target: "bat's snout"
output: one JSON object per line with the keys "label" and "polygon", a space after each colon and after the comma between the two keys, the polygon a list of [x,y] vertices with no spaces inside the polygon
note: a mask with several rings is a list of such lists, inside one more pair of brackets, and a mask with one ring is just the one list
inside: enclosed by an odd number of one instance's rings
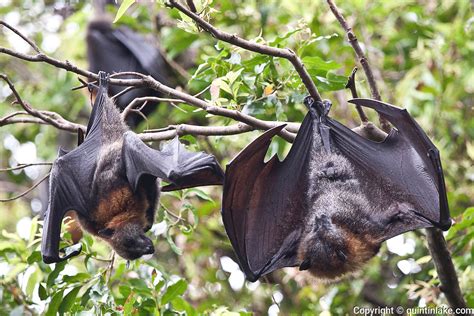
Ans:
{"label": "bat's snout", "polygon": [[144,250],[144,254],[147,255],[154,254],[154,252],[155,250],[153,245],[147,245],[145,249]]}

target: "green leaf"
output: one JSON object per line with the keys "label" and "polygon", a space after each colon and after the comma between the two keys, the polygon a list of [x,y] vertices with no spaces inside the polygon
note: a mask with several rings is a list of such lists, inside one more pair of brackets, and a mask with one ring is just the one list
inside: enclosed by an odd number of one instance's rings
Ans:
{"label": "green leaf", "polygon": [[30,225],[30,232],[28,244],[32,244],[34,242],[36,235],[36,233],[38,229],[38,217],[36,216],[34,217],[33,217],[31,222]]}
{"label": "green leaf", "polygon": [[188,189],[186,193],[193,193],[200,198],[207,201],[214,202],[214,200],[206,193],[200,189],[194,188],[190,189]]}
{"label": "green leaf", "polygon": [[44,283],[40,283],[38,289],[38,296],[39,296],[41,300],[46,300],[48,298],[48,294],[46,289],[43,284]]}
{"label": "green leaf", "polygon": [[116,23],[125,13],[130,6],[134,3],[135,3],[135,0],[124,0],[120,6],[118,10],[115,18],[113,22],[114,23]]}
{"label": "green leaf", "polygon": [[341,68],[341,65],[334,61],[325,61],[319,57],[315,56],[311,57],[308,56],[303,58],[303,62],[306,68],[309,70],[313,69],[327,71],[331,70],[335,70]]}
{"label": "green leaf", "polygon": [[40,269],[35,265],[35,269],[33,273],[30,275],[27,282],[26,291],[25,291],[27,295],[31,297],[37,284],[39,283],[42,278],[42,273]]}
{"label": "green leaf", "polygon": [[54,270],[49,274],[47,281],[47,285],[48,287],[52,287],[55,281],[59,274],[64,268],[67,262],[65,261],[57,263],[56,262]]}
{"label": "green leaf", "polygon": [[134,304],[136,301],[136,299],[133,292],[128,296],[128,297],[124,305],[124,311],[123,309],[124,315],[131,315],[133,310]]}
{"label": "green leaf", "polygon": [[77,274],[72,276],[66,275],[62,278],[64,282],[69,284],[79,282],[85,281],[90,279],[91,277],[89,274],[85,273],[79,273]]}
{"label": "green leaf", "polygon": [[42,261],[40,260],[42,259],[41,252],[39,251],[35,251],[30,254],[30,255],[27,259],[27,263],[30,265],[36,262]]}
{"label": "green leaf", "polygon": [[177,310],[178,311],[185,312],[185,315],[190,316],[195,315],[197,314],[193,307],[185,300],[182,297],[178,296],[179,297],[175,297],[171,302],[173,306],[173,308]]}
{"label": "green leaf", "polygon": [[172,285],[167,288],[161,299],[161,304],[164,305],[166,304],[178,296],[183,295],[187,288],[187,283],[185,280],[181,279]]}
{"label": "green leaf", "polygon": [[160,280],[156,285],[155,287],[155,291],[158,292],[159,292],[164,285],[165,285],[165,281],[164,280]]}
{"label": "green leaf", "polygon": [[166,236],[166,240],[167,238],[168,243],[173,251],[174,252],[179,255],[182,255],[182,251],[179,247],[178,248],[174,242],[170,233],[171,227],[167,230]]}
{"label": "green leaf", "polygon": [[63,294],[64,290],[61,290],[55,294],[54,295],[51,300],[49,304],[46,312],[44,315],[47,316],[55,316],[57,313],[59,306],[61,303],[63,296]]}
{"label": "green leaf", "polygon": [[81,286],[80,286],[73,288],[69,293],[65,295],[58,309],[60,313],[64,313],[70,310],[72,306],[73,306],[76,299],[78,293],[81,288]]}
{"label": "green leaf", "polygon": [[271,47],[272,46],[280,46],[278,45],[286,41],[286,39],[287,39],[294,34],[303,30],[302,28],[298,28],[296,29],[291,31],[287,33],[282,36],[280,36],[276,37],[273,41],[269,43]]}

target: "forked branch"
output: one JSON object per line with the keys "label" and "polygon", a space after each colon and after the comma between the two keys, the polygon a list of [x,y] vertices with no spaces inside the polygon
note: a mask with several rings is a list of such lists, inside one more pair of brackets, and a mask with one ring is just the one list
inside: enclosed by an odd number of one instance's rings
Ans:
{"label": "forked branch", "polygon": [[[374,75],[370,66],[367,58],[360,45],[359,44],[358,40],[353,31],[336,5],[333,0],[327,0],[330,9],[347,35],[349,42],[353,48],[356,55],[362,67],[367,78],[371,93],[373,99],[381,100],[381,98]],[[391,128],[389,122],[383,117],[379,115],[379,119],[380,125],[383,131],[389,132]]]}
{"label": "forked branch", "polygon": [[300,58],[296,54],[295,52],[290,49],[282,49],[250,41],[242,38],[236,35],[225,32],[218,29],[203,19],[196,13],[186,7],[175,0],[169,0],[166,5],[177,9],[192,19],[203,29],[209,33],[214,37],[218,39],[238,47],[244,48],[244,49],[266,55],[277,57],[284,58],[291,62],[298,73],[309,94],[317,101],[323,101],[314,82],[304,66]]}

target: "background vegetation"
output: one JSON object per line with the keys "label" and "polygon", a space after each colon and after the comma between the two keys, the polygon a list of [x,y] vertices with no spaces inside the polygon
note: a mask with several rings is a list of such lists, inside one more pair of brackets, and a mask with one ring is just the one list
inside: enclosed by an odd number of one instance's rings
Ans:
{"label": "background vegetation", "polygon": [[[435,270],[429,256],[422,231],[408,233],[384,244],[380,253],[359,273],[335,284],[326,284],[292,268],[276,272],[262,282],[245,283],[220,219],[221,188],[217,187],[164,194],[153,232],[157,252],[152,260],[138,260],[129,265],[117,256],[112,262],[110,248],[99,240],[86,235],[83,239],[83,254],[65,263],[46,265],[41,261],[39,246],[41,228],[38,213],[44,203],[45,184],[23,198],[0,205],[0,315],[73,313],[96,314],[220,314],[253,312],[262,313],[334,314],[351,313],[353,306],[438,306],[447,302],[439,289]],[[457,222],[446,235],[467,305],[474,308],[474,252],[472,248],[474,231],[474,20],[472,4],[467,0],[435,2],[426,0],[378,2],[351,0],[337,3],[354,29],[374,68],[383,100],[407,108],[441,151],[452,216]],[[306,112],[302,102],[306,92],[296,72],[286,60],[252,53],[215,40],[177,12],[158,2],[133,5],[118,22],[155,37],[169,58],[178,60],[194,56],[194,64],[188,71],[191,77],[180,86],[191,94],[212,86],[202,97],[215,105],[237,109],[261,119],[300,122]],[[346,104],[351,94],[343,88],[356,60],[341,28],[323,1],[220,0],[214,1],[194,1],[216,27],[271,46],[292,48],[303,60],[323,96],[333,101],[332,116],[351,126],[359,124],[353,106]],[[93,17],[92,5],[82,2],[2,0],[0,4],[0,17],[20,29],[51,55],[86,68],[85,33],[87,22]],[[38,109],[55,111],[71,121],[86,124],[90,109],[86,93],[70,90],[78,85],[77,76],[41,63],[29,63],[0,54],[0,68],[15,84],[23,98]],[[17,124],[0,127],[0,168],[11,167],[15,164],[55,160],[58,143],[67,133],[46,125]],[[229,119],[208,115],[182,103],[179,109],[162,103],[138,129],[166,127],[171,124],[226,125],[233,122]],[[219,137],[183,137],[192,148],[213,152],[223,166],[260,132],[251,132],[242,135]],[[49,171],[48,167],[32,167],[21,171],[0,173],[0,198],[12,197],[25,190]],[[16,110],[9,87],[0,81],[0,118]],[[28,48],[6,29],[1,28],[0,45],[27,52]],[[279,138],[270,149],[283,157],[290,145]],[[356,81],[361,96],[371,96],[361,73]],[[113,17],[118,9],[109,8]]]}

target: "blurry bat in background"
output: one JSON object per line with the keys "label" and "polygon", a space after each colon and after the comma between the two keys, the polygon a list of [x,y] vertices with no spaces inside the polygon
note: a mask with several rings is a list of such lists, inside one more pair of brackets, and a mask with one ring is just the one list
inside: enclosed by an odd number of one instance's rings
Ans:
{"label": "blurry bat in background", "polygon": [[[91,21],[88,26],[86,39],[87,41],[87,53],[89,64],[89,70],[95,73],[102,71],[110,73],[121,72],[136,72],[151,76],[165,85],[170,86],[169,68],[158,48],[141,35],[124,26],[113,28],[110,20],[104,15]],[[123,110],[128,104],[136,98],[148,96],[153,97],[158,97],[161,95],[156,91],[149,88],[136,88],[117,97],[115,101],[118,107]],[[126,88],[118,86],[113,86],[108,90],[111,96],[115,95]],[[138,116],[135,116],[128,122],[135,126],[140,120]],[[143,111],[146,115],[153,108],[153,104],[149,103]],[[137,78],[132,76],[123,76],[120,78]]]}
{"label": "blurry bat in background", "polygon": [[423,131],[406,110],[378,101],[367,99],[352,99],[351,103],[374,109],[395,126],[383,142],[375,142],[364,138],[327,116],[331,105],[328,101],[315,102],[308,96],[305,101],[309,109],[290,151],[282,163],[276,156],[265,163],[264,159],[272,138],[285,126],[276,127],[264,133],[249,145],[227,166],[224,185],[222,214],[225,227],[242,269],[250,281],[255,281],[260,277],[279,268],[297,266],[302,270],[308,270],[317,277],[324,279],[336,279],[359,268],[377,253],[383,241],[408,231],[433,226],[447,231],[451,224],[442,169],[438,151]]}
{"label": "blurry bat in background", "polygon": [[108,77],[103,72],[99,72],[99,88],[87,129],[87,133],[84,142],[70,153],[60,149],[59,156],[54,163],[50,177],[50,202],[45,214],[41,249],[44,262],[49,263],[62,261],[78,254],[81,250],[70,247],[62,250],[66,255],[60,258],[59,249],[61,226],[66,211],[75,211],[81,226],[92,234],[98,236],[107,241],[118,254],[124,258],[132,260],[154,252],[153,243],[145,234],[152,226],[160,191],[158,178],[171,183],[163,191],[175,190],[197,186],[223,184],[223,173],[214,157],[204,153],[193,153],[186,150],[177,137],[160,150],[155,150],[144,144],[136,134],[129,130],[121,118],[118,110],[107,94]]}

